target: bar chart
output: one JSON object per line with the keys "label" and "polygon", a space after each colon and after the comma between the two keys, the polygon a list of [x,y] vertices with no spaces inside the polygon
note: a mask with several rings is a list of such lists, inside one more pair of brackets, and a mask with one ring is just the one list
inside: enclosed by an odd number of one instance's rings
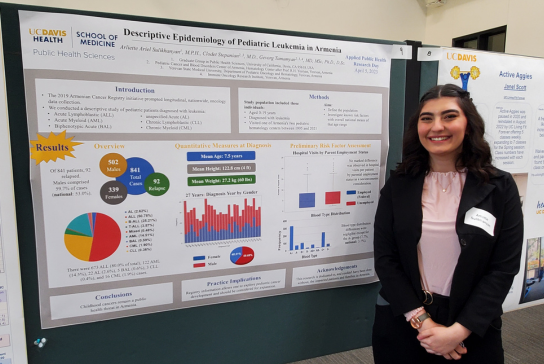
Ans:
{"label": "bar chart", "polygon": [[349,156],[320,156],[284,157],[284,181],[283,192],[284,212],[298,212],[312,210],[327,210],[356,205],[357,191],[361,188],[355,184],[359,181],[351,176],[360,173],[352,165]]}
{"label": "bar chart", "polygon": [[214,198],[212,202],[208,202],[208,199],[199,199],[184,201],[184,227],[185,243],[191,243],[217,241],[236,239],[261,237],[261,215],[260,196],[256,197],[248,198],[232,197]]}
{"label": "bar chart", "polygon": [[320,232],[320,236],[321,238],[320,242],[315,241],[316,237],[310,238],[308,242],[300,241],[296,246],[294,242],[295,240],[295,227],[290,225],[289,230],[289,250],[292,251],[302,250],[309,249],[323,248],[330,247],[330,243],[326,243],[326,232]]}

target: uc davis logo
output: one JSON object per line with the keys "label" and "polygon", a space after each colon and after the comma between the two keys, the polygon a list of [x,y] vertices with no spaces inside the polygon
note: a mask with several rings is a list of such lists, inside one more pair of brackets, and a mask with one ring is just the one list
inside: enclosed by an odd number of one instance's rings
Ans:
{"label": "uc davis logo", "polygon": [[462,86],[463,90],[467,91],[469,77],[475,80],[476,79],[480,76],[480,71],[478,67],[474,66],[471,67],[470,71],[461,71],[459,67],[455,66],[451,69],[450,74],[453,78],[457,80],[457,79],[461,78],[462,82]]}
{"label": "uc davis logo", "polygon": [[66,30],[52,29],[29,29],[29,34],[33,36],[33,42],[56,43],[63,43],[64,38],[67,34]]}

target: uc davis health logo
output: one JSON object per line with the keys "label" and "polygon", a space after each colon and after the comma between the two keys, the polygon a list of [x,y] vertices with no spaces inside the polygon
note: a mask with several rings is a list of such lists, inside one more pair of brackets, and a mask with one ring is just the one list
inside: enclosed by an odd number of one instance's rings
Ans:
{"label": "uc davis health logo", "polygon": [[461,71],[461,69],[457,66],[455,66],[451,69],[450,74],[453,78],[457,80],[457,79],[461,78],[462,82],[462,86],[463,90],[467,91],[469,77],[475,80],[476,79],[480,76],[480,71],[478,67],[474,66],[471,67],[470,71]]}
{"label": "uc davis health logo", "polygon": [[67,33],[65,30],[53,29],[39,29],[35,28],[33,29],[29,29],[29,34],[33,36],[33,42],[54,43],[63,43],[64,37],[66,37]]}

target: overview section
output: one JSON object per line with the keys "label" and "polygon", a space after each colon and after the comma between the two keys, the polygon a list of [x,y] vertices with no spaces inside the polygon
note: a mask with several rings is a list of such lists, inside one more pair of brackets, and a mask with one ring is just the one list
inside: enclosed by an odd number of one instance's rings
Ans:
{"label": "overview section", "polygon": [[[20,22],[31,161],[30,168],[36,227],[42,327],[48,328],[174,309],[334,287],[375,282],[372,245],[373,221],[380,189],[384,182],[388,147],[389,93],[392,45],[382,44],[214,28],[171,25],[75,15],[20,11]],[[339,269],[333,278],[319,272]]]}

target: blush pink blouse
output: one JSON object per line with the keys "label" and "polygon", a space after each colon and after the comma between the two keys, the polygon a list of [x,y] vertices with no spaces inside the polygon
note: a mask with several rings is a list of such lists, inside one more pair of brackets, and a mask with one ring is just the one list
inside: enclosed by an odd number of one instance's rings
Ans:
{"label": "blush pink blouse", "polygon": [[459,172],[431,172],[425,177],[422,196],[422,209],[423,213],[422,234],[418,246],[418,260],[423,289],[449,297],[453,275],[461,250],[455,228],[455,224],[462,190],[466,180],[466,170]]}

